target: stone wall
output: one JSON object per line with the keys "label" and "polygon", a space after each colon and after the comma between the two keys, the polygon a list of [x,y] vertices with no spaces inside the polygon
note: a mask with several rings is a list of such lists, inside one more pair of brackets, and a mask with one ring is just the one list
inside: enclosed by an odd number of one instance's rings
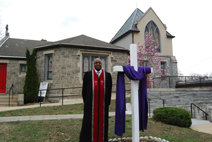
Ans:
{"label": "stone wall", "polygon": [[7,75],[6,90],[6,94],[10,93],[9,92],[9,90],[12,84],[14,85],[13,89],[13,93],[16,94],[22,94],[23,92],[23,88],[25,80],[25,76],[27,75],[23,74],[20,74],[20,64],[25,63],[26,65],[26,61],[22,60],[20,60],[10,59],[8,63],[7,64]]}
{"label": "stone wall", "polygon": [[[150,100],[150,112],[154,112],[152,111],[156,108],[163,107],[163,98],[165,101],[165,106],[168,107],[177,107],[185,109],[190,113],[191,111],[191,103],[194,103],[205,111],[208,112],[209,107],[212,106],[212,88],[185,88],[181,89],[148,89],[148,97]],[[203,117],[202,112],[201,112],[195,107],[193,107],[193,111],[194,117]]]}
{"label": "stone wall", "polygon": [[[127,65],[127,61],[125,60],[129,55],[125,53],[119,52],[113,52],[113,54],[112,52],[113,56],[111,60],[112,64],[112,68],[111,72],[113,85],[112,88],[112,89],[114,93],[116,89],[117,77],[117,72],[113,72],[113,66],[118,66]],[[130,81],[125,75],[125,83],[129,83]],[[126,85],[127,89],[129,90],[130,85]]]}
{"label": "stone wall", "polygon": [[[37,58],[37,69],[40,83],[41,82],[48,82],[48,89],[60,88],[81,87],[82,85],[82,78],[81,73],[82,63],[82,53],[85,52],[80,50],[82,49],[78,48],[73,48],[59,47],[61,48],[56,48],[49,50],[38,50],[36,60]],[[88,52],[91,54],[97,54],[97,55],[101,53],[102,54],[108,55],[108,60],[110,63],[109,71],[112,75],[113,84],[116,84],[117,74],[113,72],[113,66],[118,65],[126,65],[126,61],[125,59],[129,56],[126,52],[120,51],[102,51],[86,50],[86,53]],[[53,54],[53,80],[45,80],[45,54],[47,54],[49,53]],[[66,89],[64,90],[64,94],[69,95],[81,95],[81,88],[76,88],[78,89]],[[53,90],[47,92],[47,96],[52,95],[61,95],[63,91],[59,90]],[[113,90],[115,90],[115,87],[113,87]]]}
{"label": "stone wall", "polygon": [[209,117],[210,115],[209,119],[211,123],[212,121],[212,106],[210,107],[209,108]]}
{"label": "stone wall", "polygon": [[[175,88],[176,82],[179,79],[176,77],[169,77],[171,78],[167,77],[161,78],[161,76],[154,76],[157,78],[153,79],[157,81],[157,83],[152,83],[150,84],[150,88]],[[162,62],[165,62],[166,63],[166,67],[165,67],[166,69],[167,76],[177,76],[178,74],[177,62],[171,58],[175,58],[176,57],[164,56],[162,58],[161,56]],[[166,68],[168,65],[169,67],[170,68]]]}

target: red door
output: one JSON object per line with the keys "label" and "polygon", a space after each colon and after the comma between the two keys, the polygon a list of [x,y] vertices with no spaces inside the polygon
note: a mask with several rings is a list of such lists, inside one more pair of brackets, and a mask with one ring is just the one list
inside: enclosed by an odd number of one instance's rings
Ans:
{"label": "red door", "polygon": [[7,64],[0,63],[0,93],[6,93],[6,84],[7,70]]}

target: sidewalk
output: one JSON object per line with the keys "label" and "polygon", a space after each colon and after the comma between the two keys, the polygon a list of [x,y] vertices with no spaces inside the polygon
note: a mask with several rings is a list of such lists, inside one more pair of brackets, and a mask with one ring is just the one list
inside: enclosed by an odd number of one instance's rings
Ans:
{"label": "sidewalk", "polygon": [[[0,122],[9,122],[24,121],[34,121],[49,120],[55,120],[70,119],[81,119],[83,118],[83,114],[72,114],[68,115],[43,115],[27,116],[21,116],[5,117],[0,117]],[[109,116],[115,116],[115,112],[109,112]]]}
{"label": "sidewalk", "polygon": [[[71,119],[81,119],[83,118],[83,114],[72,114],[68,115],[45,115],[27,116],[22,116],[4,117],[0,117],[0,123],[7,122],[25,121],[32,121],[49,120],[54,120]],[[212,123],[209,121],[204,120],[192,119],[192,124],[190,128],[197,131],[206,133],[211,134],[212,134]],[[37,103],[37,104],[26,106],[8,107],[1,107],[0,105],[0,112],[3,111],[15,110],[20,109],[24,109],[31,108],[40,107],[40,104]],[[64,105],[75,104],[83,103],[82,99],[78,99],[74,101],[72,101],[64,102]],[[41,104],[41,107],[52,106],[62,105],[62,103],[52,103],[48,104]],[[115,112],[109,112],[109,116],[115,116]]]}
{"label": "sidewalk", "polygon": [[[0,106],[0,112],[5,111],[15,110],[22,109],[33,108],[40,107],[40,103],[36,103],[31,105],[20,106],[8,107]],[[64,99],[63,105],[78,104],[83,103],[83,100],[81,99],[76,99],[73,101],[65,101]],[[61,103],[48,103],[42,104],[41,102],[41,107],[52,106],[60,106],[63,104]]]}
{"label": "sidewalk", "polygon": [[192,119],[192,124],[190,128],[196,131],[200,132],[209,133],[207,134],[212,134],[212,123],[209,121],[204,120]]}
{"label": "sidewalk", "polygon": [[[34,103],[36,104],[21,106],[9,107],[5,106],[7,107],[0,106],[0,112],[5,111],[16,110],[20,109],[24,109],[31,108],[40,107],[40,103]],[[78,104],[83,103],[83,100],[82,99],[78,99],[68,100],[65,99],[63,102],[63,105]],[[60,103],[46,103],[42,104],[41,102],[41,107],[52,106],[58,106],[62,105],[62,102],[58,102]],[[116,99],[115,98],[115,94],[112,94],[111,99],[112,100]],[[130,97],[129,93],[127,96],[126,94],[126,97]]]}

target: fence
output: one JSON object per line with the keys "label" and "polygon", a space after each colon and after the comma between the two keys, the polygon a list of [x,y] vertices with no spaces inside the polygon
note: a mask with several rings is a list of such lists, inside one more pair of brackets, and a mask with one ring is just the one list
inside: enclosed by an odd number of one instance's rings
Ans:
{"label": "fence", "polygon": [[[83,87],[71,87],[67,88],[61,88],[47,89],[42,89],[37,91],[41,93],[38,93],[41,95],[39,96],[38,97],[37,101],[39,101],[40,105],[41,108],[41,102],[42,104],[41,100],[42,98],[41,97],[42,91],[46,91],[47,93],[47,91],[56,90],[61,90],[61,95],[51,96],[46,97],[49,98],[62,98],[62,104],[63,106],[63,102],[65,97],[69,97],[78,96],[77,94],[73,95],[64,95],[64,90],[71,89],[75,89],[80,88],[80,89]],[[44,100],[45,102],[45,97],[43,98]]]}
{"label": "fence", "polygon": [[[61,90],[61,95],[53,96],[49,96],[46,98],[61,98],[62,102],[61,106],[62,105],[64,104],[63,101],[64,103],[64,98],[67,97],[74,96],[72,95],[64,95],[64,90],[71,89],[82,89],[82,87],[71,87],[69,88],[59,88],[49,89],[45,89],[39,90],[40,94],[39,92],[40,95],[42,94],[42,91],[47,91],[45,92],[52,90]],[[151,107],[150,103],[151,105],[151,100],[154,100],[151,98],[149,98],[147,99],[148,103],[148,110],[149,116],[151,116],[151,112],[150,109],[151,111]],[[131,93],[131,89],[129,89],[130,87],[129,88],[130,84],[132,83],[125,83],[125,85],[129,85],[128,87],[126,86],[126,90],[125,90],[127,94]],[[162,101],[161,103],[164,108],[165,106],[165,102],[166,102],[165,100],[158,97],[154,95],[151,95],[157,98],[155,99],[158,99]],[[42,103],[41,101],[40,101],[39,100],[40,108]],[[117,91],[112,91],[112,93],[114,93]],[[113,86],[116,86],[116,84],[113,84]],[[75,95],[78,96],[80,95]],[[40,97],[42,96],[40,96],[38,96]]]}
{"label": "fence", "polygon": [[160,77],[152,78],[155,80],[151,83],[149,83],[150,88],[176,88],[199,87],[212,87],[212,77],[192,76],[162,76],[164,77]]}

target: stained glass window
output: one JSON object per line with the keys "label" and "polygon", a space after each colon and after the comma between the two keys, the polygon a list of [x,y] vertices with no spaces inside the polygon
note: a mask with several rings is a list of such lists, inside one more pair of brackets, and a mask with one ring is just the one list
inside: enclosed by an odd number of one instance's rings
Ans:
{"label": "stained glass window", "polygon": [[[150,21],[146,26],[145,31],[145,35],[149,34],[152,35],[152,39],[155,41],[153,46],[158,46],[158,47],[157,51],[160,52],[161,52],[160,36],[160,32],[159,29],[156,24],[152,21]],[[146,36],[145,37],[146,39]]]}

